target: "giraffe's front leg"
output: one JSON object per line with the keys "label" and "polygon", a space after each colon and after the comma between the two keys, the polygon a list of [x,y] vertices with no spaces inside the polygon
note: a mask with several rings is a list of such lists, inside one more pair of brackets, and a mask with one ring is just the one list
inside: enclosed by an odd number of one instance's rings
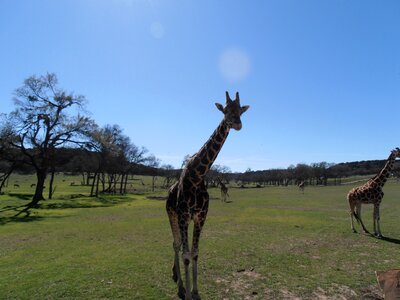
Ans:
{"label": "giraffe's front leg", "polygon": [[205,215],[201,214],[200,216],[195,218],[194,221],[193,238],[192,249],[191,253],[193,266],[193,285],[192,294],[193,300],[199,300],[201,299],[198,291],[197,281],[197,277],[198,273],[197,266],[199,251],[199,242],[201,231],[205,221]]}
{"label": "giraffe's front leg", "polygon": [[186,293],[185,289],[183,286],[183,282],[181,276],[179,260],[179,252],[181,245],[179,245],[174,242],[174,246],[173,244],[175,254],[173,270],[173,279],[178,285],[178,295],[182,300],[185,296],[185,292]]}
{"label": "giraffe's front leg", "polygon": [[168,214],[174,240],[173,242],[174,256],[174,262],[172,272],[172,276],[173,280],[177,283],[178,287],[178,295],[181,299],[185,297],[185,290],[183,286],[183,282],[181,277],[180,266],[179,259],[180,261],[179,253],[181,249],[182,244],[178,221],[178,217],[175,211],[171,210],[168,210]]}
{"label": "giraffe's front leg", "polygon": [[380,229],[380,214],[379,205],[374,205],[373,220],[374,218],[374,235],[379,238],[383,237],[382,236]]}
{"label": "giraffe's front leg", "polygon": [[184,264],[185,274],[185,300],[190,300],[192,299],[190,291],[191,286],[190,279],[189,267],[190,261],[190,254],[188,240],[188,232],[189,218],[185,218],[181,217],[179,223],[180,228],[182,243],[183,251],[182,256]]}

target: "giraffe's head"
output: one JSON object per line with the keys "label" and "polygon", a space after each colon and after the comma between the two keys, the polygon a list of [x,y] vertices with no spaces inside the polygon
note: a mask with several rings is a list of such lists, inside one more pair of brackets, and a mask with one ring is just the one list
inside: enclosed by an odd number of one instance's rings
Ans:
{"label": "giraffe's head", "polygon": [[226,92],[226,102],[225,106],[221,105],[223,104],[215,103],[217,107],[220,111],[224,113],[224,119],[226,123],[229,127],[239,131],[242,127],[242,125],[240,117],[249,107],[248,105],[241,106],[240,103],[239,93],[237,91],[235,100],[231,100],[231,99],[228,92]]}
{"label": "giraffe's head", "polygon": [[400,148],[396,147],[398,148],[393,149],[391,152],[392,157],[397,158],[399,158],[400,156]]}

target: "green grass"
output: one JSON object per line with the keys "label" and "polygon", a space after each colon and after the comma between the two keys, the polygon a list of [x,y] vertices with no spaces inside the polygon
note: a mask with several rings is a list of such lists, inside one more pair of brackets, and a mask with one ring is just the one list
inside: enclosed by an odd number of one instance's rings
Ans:
{"label": "green grass", "polygon": [[[296,187],[230,188],[230,203],[220,203],[218,189],[210,189],[211,199],[209,214],[200,243],[199,270],[199,289],[203,299],[288,299],[292,298],[311,299],[324,296],[339,299],[358,299],[367,292],[378,292],[374,271],[399,267],[400,227],[398,220],[400,212],[400,184],[389,181],[384,189],[385,195],[381,208],[381,232],[389,239],[383,240],[351,232],[346,194],[353,185],[331,187],[306,187],[304,195]],[[43,202],[41,208],[32,210],[29,215],[14,216],[21,208],[14,208],[29,202],[31,176],[12,177],[6,194],[0,196],[0,293],[0,299],[176,299],[176,287],[171,278],[171,269],[173,260],[172,239],[163,201],[151,200],[146,197],[167,195],[165,191],[149,192],[149,187],[139,193],[126,196],[104,196],[99,199],[84,197],[70,198],[71,194],[88,194],[86,187],[68,185],[71,179],[59,175],[55,200]],[[367,227],[372,230],[372,207],[363,205],[363,218]],[[14,190],[10,183],[19,181],[20,187]]]}

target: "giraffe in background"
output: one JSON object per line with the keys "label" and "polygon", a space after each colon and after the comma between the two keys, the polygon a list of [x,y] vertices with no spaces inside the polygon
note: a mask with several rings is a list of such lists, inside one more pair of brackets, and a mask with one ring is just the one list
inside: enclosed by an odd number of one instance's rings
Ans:
{"label": "giraffe in background", "polygon": [[227,198],[228,197],[229,197],[228,191],[228,187],[225,185],[220,177],[217,178],[218,182],[219,186],[220,184],[221,196],[221,201],[226,202]]}
{"label": "giraffe in background", "polygon": [[[240,130],[242,126],[240,117],[250,106],[240,106],[239,94],[237,92],[235,100],[231,100],[227,91],[226,94],[226,106],[216,103],[217,108],[224,114],[224,118],[210,137],[197,153],[188,160],[182,172],[178,181],[170,188],[166,206],[174,241],[173,242],[173,247],[175,254],[173,269],[173,279],[178,285],[178,294],[181,299],[200,299],[197,284],[197,268],[199,240],[201,231],[207,216],[209,201],[209,196],[204,182],[204,178],[217,156],[229,134],[230,129]],[[188,226],[192,219],[194,223],[192,247],[191,252],[189,249],[188,234]],[[179,253],[181,249],[184,266],[185,276],[185,286],[184,288],[180,270],[179,257]],[[191,292],[191,286],[189,268],[190,261],[192,264],[192,277],[193,287]]]}
{"label": "giraffe in background", "polygon": [[298,186],[300,190],[300,192],[301,190],[303,194],[304,192],[305,185],[304,181],[301,181],[298,185]]}
{"label": "giraffe in background", "polygon": [[361,218],[361,204],[373,204],[374,206],[373,216],[374,228],[374,235],[378,237],[382,237],[380,226],[380,213],[379,211],[381,202],[384,195],[382,189],[393,167],[396,158],[400,156],[400,149],[398,148],[392,150],[382,170],[375,176],[362,186],[354,188],[348,193],[347,198],[350,206],[351,226],[353,232],[357,232],[354,228],[353,215],[361,225],[365,233],[369,233],[368,232]]}

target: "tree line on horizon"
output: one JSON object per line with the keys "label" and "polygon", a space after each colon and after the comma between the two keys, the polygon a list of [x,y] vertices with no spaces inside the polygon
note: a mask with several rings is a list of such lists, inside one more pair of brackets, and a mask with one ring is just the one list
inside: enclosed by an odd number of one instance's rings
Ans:
{"label": "tree line on horizon", "polygon": [[[82,175],[82,184],[91,185],[91,195],[96,197],[101,193],[123,194],[127,192],[128,176],[137,175],[164,176],[164,188],[169,187],[179,176],[181,169],[176,169],[170,165],[160,165],[160,161],[153,155],[149,154],[146,148],[136,146],[118,125],[106,125],[101,127],[89,117],[86,108],[86,97],[59,89],[57,77],[53,72],[42,76],[32,76],[26,79],[21,87],[16,89],[14,98],[15,110],[8,114],[0,114],[0,192],[11,172],[35,173],[37,178],[34,195],[28,207],[35,207],[43,198],[45,179],[49,176],[48,198],[52,199],[54,175],[58,172],[67,172]],[[334,180],[334,184],[339,184],[342,177],[376,174],[383,166],[386,160],[375,160],[348,163],[332,164],[324,162],[291,166],[286,169],[275,169],[259,171],[248,170],[242,173],[232,173],[228,166],[213,165],[206,178],[206,185],[216,186],[220,180],[227,182],[234,181],[243,187],[254,182],[257,186],[297,184],[301,182],[318,185],[327,185],[330,178]],[[397,177],[400,172],[399,164],[396,164],[393,172]]]}

